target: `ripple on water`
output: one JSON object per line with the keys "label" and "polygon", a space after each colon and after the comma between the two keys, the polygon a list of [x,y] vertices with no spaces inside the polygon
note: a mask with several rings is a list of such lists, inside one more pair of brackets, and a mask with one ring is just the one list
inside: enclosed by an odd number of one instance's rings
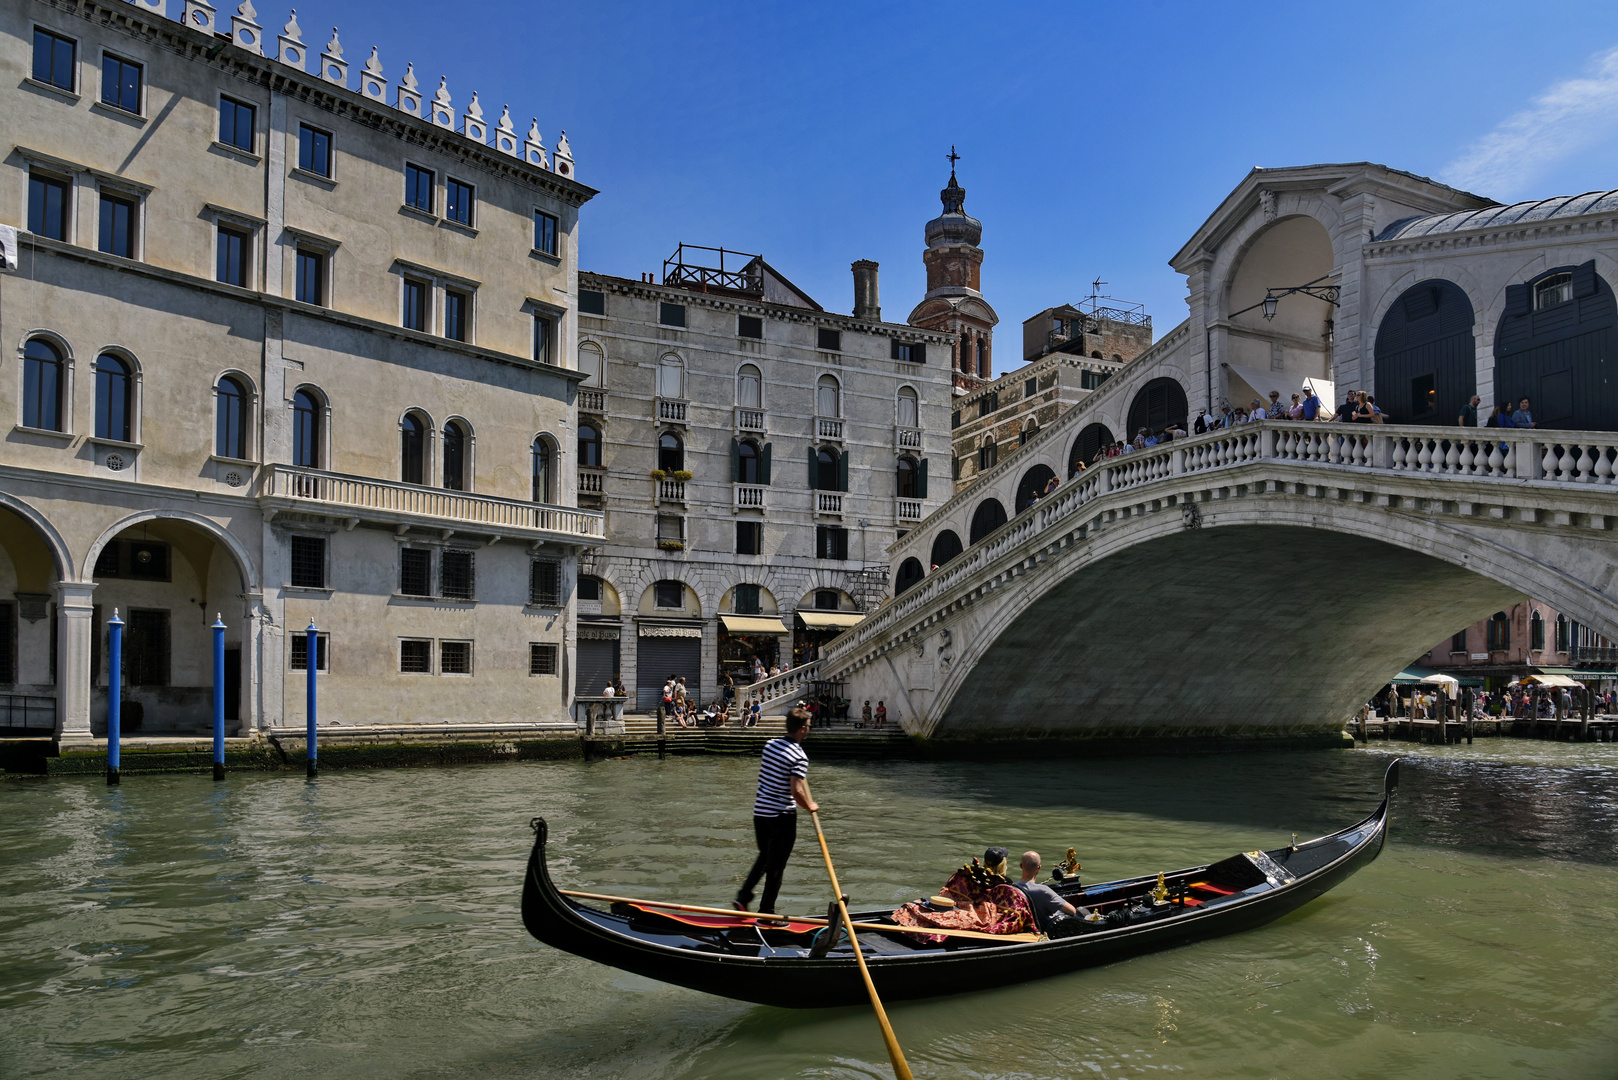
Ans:
{"label": "ripple on water", "polygon": [[[557,877],[581,887],[724,903],[749,860],[751,761],[639,760],[329,775],[313,786],[291,776],[234,776],[223,788],[195,777],[133,777],[113,792],[86,781],[0,786],[0,1073],[7,1075],[218,1077],[344,1076],[515,1078],[865,1078],[891,1075],[869,1011],[764,1009],[681,990],[558,953],[525,936],[516,911],[530,815],[551,820]],[[918,1077],[943,1077],[1609,1077],[1618,1058],[1618,1005],[1606,988],[1617,965],[1618,755],[1511,740],[1482,740],[1472,748],[1416,748],[1405,770],[1392,840],[1380,860],[1323,899],[1262,930],[1027,985],[889,1007]],[[994,842],[1052,853],[1077,845],[1089,880],[1168,868],[1342,826],[1375,805],[1386,752],[1361,752],[1028,764],[816,763],[813,774],[841,875],[857,903],[893,903],[936,888],[952,867]],[[812,844],[800,844],[782,901],[793,911],[823,908],[826,893]]]}

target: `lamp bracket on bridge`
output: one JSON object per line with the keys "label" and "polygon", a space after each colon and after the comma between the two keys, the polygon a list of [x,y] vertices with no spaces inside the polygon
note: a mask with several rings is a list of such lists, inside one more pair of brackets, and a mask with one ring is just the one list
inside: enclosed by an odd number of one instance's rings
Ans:
{"label": "lamp bracket on bridge", "polygon": [[1327,275],[1303,285],[1283,288],[1271,287],[1267,289],[1265,296],[1260,302],[1230,314],[1231,318],[1259,308],[1263,308],[1263,317],[1267,320],[1274,319],[1279,299],[1286,296],[1301,293],[1324,301],[1334,306],[1339,306],[1340,285],[1334,284],[1322,284],[1331,275]]}

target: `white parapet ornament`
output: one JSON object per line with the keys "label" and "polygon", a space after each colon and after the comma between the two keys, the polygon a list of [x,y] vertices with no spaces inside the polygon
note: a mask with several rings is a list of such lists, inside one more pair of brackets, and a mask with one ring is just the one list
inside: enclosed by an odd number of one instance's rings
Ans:
{"label": "white parapet ornament", "polygon": [[277,58],[280,63],[301,70],[305,69],[307,49],[301,39],[301,30],[296,20],[296,10],[292,9],[289,19],[278,38],[279,45]]}
{"label": "white parapet ornament", "polygon": [[569,143],[564,129],[560,133],[554,157],[555,163],[555,171],[560,175],[570,179],[574,179],[575,166]]}
{"label": "white parapet ornament", "polygon": [[337,27],[333,27],[332,37],[321,56],[321,68],[320,75],[323,80],[347,88],[348,63],[343,57],[343,49],[339,41]]}
{"label": "white parapet ornament", "polygon": [[546,148],[543,143],[536,116],[532,120],[530,130],[524,143],[524,159],[530,164],[546,170],[551,168]]}
{"label": "white parapet ornament", "polygon": [[401,111],[418,118],[422,118],[422,94],[417,90],[418,82],[413,70],[413,62],[407,64],[407,69],[396,91],[395,107]]}
{"label": "white parapet ornament", "polygon": [[462,129],[461,133],[466,137],[487,146],[487,125],[483,118],[483,112],[479,100],[478,93],[475,89],[472,99],[463,115]]}
{"label": "white parapet ornament", "polygon": [[518,138],[513,126],[509,110],[509,105],[505,105],[501,116],[497,124],[495,136],[495,149],[500,152],[514,157],[518,155]]}
{"label": "white parapet ornament", "polygon": [[447,88],[447,76],[441,76],[441,82],[432,99],[430,120],[434,125],[454,130],[454,115],[451,98]]}
{"label": "white parapet ornament", "polygon": [[214,34],[217,30],[217,13],[215,7],[204,0],[185,0],[182,15],[182,23],[191,28],[207,34]]}
{"label": "white parapet ornament", "polygon": [[243,0],[231,20],[232,26],[232,41],[239,47],[256,55],[263,56],[263,27],[255,21],[256,13],[250,0]]}
{"label": "white parapet ornament", "polygon": [[383,78],[383,68],[379,59],[377,46],[373,46],[369,57],[364,63],[360,77],[360,90],[363,96],[378,101],[385,101],[386,82]]}

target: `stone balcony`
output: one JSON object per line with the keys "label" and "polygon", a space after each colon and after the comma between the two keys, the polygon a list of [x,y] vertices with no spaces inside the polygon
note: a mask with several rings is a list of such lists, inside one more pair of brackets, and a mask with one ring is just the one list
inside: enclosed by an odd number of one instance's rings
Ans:
{"label": "stone balcony", "polygon": [[604,516],[598,512],[380,480],[275,464],[266,467],[260,501],[271,512],[286,510],[321,513],[346,519],[353,524],[364,522],[389,525],[456,526],[458,530],[500,536],[592,544],[602,540]]}
{"label": "stone balcony", "polygon": [[672,423],[684,425],[688,423],[688,401],[681,399],[658,398],[656,402],[656,413],[658,421],[664,423]]}
{"label": "stone balcony", "polygon": [[896,500],[896,520],[900,523],[919,523],[923,518],[923,504],[920,500],[900,498]]}
{"label": "stone balcony", "polygon": [[817,514],[823,515],[842,517],[845,495],[838,492],[815,491],[815,509]]}
{"label": "stone balcony", "polygon": [[734,505],[736,509],[765,509],[767,488],[760,485],[734,484]]}
{"label": "stone balcony", "polygon": [[672,479],[655,480],[656,490],[656,500],[658,504],[675,504],[683,506],[687,503],[686,482]]}
{"label": "stone balcony", "polygon": [[737,432],[755,432],[762,433],[766,431],[767,416],[764,410],[744,407],[737,407],[735,420]]}
{"label": "stone balcony", "polygon": [[606,472],[604,468],[580,466],[578,472],[578,494],[583,495],[590,495],[601,496],[605,494],[605,482]]}
{"label": "stone balcony", "polygon": [[895,447],[902,450],[914,450],[918,451],[922,449],[922,432],[917,428],[895,427]]}
{"label": "stone balcony", "polygon": [[601,388],[580,387],[578,391],[577,406],[580,412],[605,417],[607,410],[607,392]]}
{"label": "stone balcony", "polygon": [[815,424],[815,436],[817,440],[843,441],[844,436],[844,422],[841,418],[817,417]]}

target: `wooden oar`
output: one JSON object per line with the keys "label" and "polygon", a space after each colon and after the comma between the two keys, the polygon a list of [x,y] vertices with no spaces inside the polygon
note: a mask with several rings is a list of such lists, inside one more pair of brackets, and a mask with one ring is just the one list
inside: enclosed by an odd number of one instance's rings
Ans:
{"label": "wooden oar", "polygon": [[[725,916],[770,922],[810,924],[820,926],[828,925],[829,920],[823,918],[790,916],[767,913],[754,913],[720,908],[559,889],[561,895],[577,898],[645,906],[692,913]],[[896,924],[870,924],[861,922],[852,924],[855,928],[885,932],[933,934],[1003,942],[1030,942],[1040,940],[1040,935],[1035,933],[995,934],[958,929],[904,926]]]}
{"label": "wooden oar", "polygon": [[[829,851],[816,811],[810,811],[843,924],[847,929],[850,943],[882,1032],[883,1037],[897,1080],[913,1080],[913,1076],[894,1033],[863,957]],[[805,796],[809,792],[805,784]]]}

